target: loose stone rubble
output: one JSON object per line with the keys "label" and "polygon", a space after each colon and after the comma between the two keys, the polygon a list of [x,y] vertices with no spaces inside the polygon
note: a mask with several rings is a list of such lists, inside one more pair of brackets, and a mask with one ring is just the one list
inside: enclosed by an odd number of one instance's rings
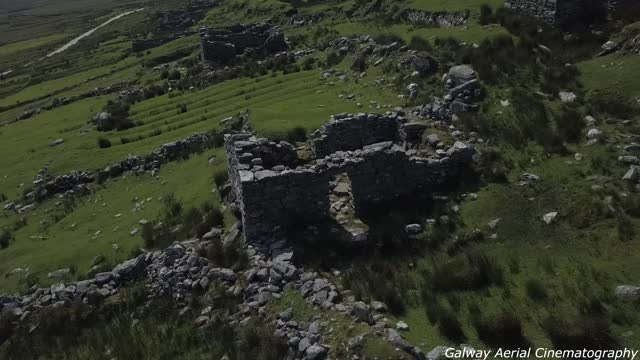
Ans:
{"label": "loose stone rubble", "polygon": [[[372,326],[373,335],[384,336],[395,346],[418,359],[426,359],[420,349],[411,345],[396,332],[382,315],[374,315],[373,310],[379,314],[386,312],[386,305],[375,301],[372,306],[357,301],[351,296],[343,299],[338,288],[327,279],[314,272],[309,272],[293,265],[293,252],[284,252],[271,259],[257,252],[250,246],[246,249],[250,266],[239,274],[230,269],[212,267],[208,259],[198,255],[193,242],[175,244],[163,251],[147,252],[116,266],[112,271],[99,273],[90,279],[66,284],[60,283],[44,288],[34,287],[22,296],[0,296],[0,320],[8,320],[16,326],[26,325],[29,318],[46,308],[69,307],[76,301],[91,305],[98,305],[107,298],[116,294],[134,282],[146,280],[147,297],[149,301],[162,298],[170,298],[181,313],[188,313],[193,297],[205,293],[214,281],[226,287],[228,293],[243,299],[231,317],[231,324],[242,326],[255,316],[266,317],[266,307],[272,300],[280,298],[285,290],[297,291],[311,304],[326,310],[333,310]],[[323,324],[318,322],[304,323],[294,321],[294,309],[289,309],[277,315],[271,324],[275,329],[275,335],[284,339],[289,343],[292,359],[324,359],[331,348],[323,344]],[[211,309],[206,307],[194,321],[201,326],[207,326],[211,318]]]}
{"label": "loose stone rubble", "polygon": [[482,99],[482,88],[475,71],[469,65],[460,65],[451,67],[447,74],[446,73],[442,80],[448,92],[443,98],[434,97],[431,103],[415,107],[411,112],[422,117],[444,122],[451,123],[454,116],[467,112],[477,111],[479,107],[479,103]]}
{"label": "loose stone rubble", "polygon": [[[291,144],[284,142],[276,143],[244,133],[225,136],[225,141],[230,181],[233,193],[241,213],[244,234],[248,242],[266,251],[286,235],[287,230],[295,224],[305,223],[311,225],[331,220],[331,197],[330,184],[333,179],[343,174],[350,180],[351,198],[356,213],[371,206],[411,196],[427,196],[432,189],[458,176],[463,169],[471,165],[475,151],[472,146],[459,142],[445,150],[418,151],[411,148],[420,142],[427,125],[409,122],[402,110],[381,114],[339,114],[311,136],[315,159],[302,164]],[[351,232],[347,226],[345,236],[352,240],[363,240],[360,228]]]}

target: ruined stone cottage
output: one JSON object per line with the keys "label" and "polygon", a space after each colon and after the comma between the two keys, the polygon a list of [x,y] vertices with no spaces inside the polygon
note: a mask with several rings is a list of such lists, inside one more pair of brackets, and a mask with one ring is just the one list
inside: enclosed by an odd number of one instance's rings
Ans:
{"label": "ruined stone cottage", "polygon": [[426,128],[424,124],[408,122],[402,113],[390,112],[385,114],[335,115],[333,120],[311,135],[315,159],[305,162],[300,160],[293,146],[285,142],[276,143],[247,133],[227,135],[225,139],[229,176],[235,198],[241,212],[243,228],[247,241],[255,245],[269,247],[271,243],[282,239],[289,228],[300,225],[321,224],[329,220],[343,227],[349,240],[357,242],[366,240],[368,227],[356,218],[360,211],[374,205],[406,197],[428,194],[437,186],[457,178],[462,169],[470,166],[475,150],[460,141],[448,149],[442,149],[426,158],[416,149]]}
{"label": "ruined stone cottage", "polygon": [[202,29],[200,32],[201,40],[202,60],[206,62],[220,64],[228,64],[238,56],[245,55],[254,55],[258,57],[265,57],[268,55],[287,50],[288,46],[285,39],[284,34],[279,28],[266,23],[247,25],[239,24],[223,28],[213,29]]}
{"label": "ruined stone cottage", "polygon": [[594,12],[603,11],[613,15],[639,7],[640,2],[636,0],[536,0],[505,0],[505,7],[514,11],[517,13],[537,18],[550,25],[555,26],[559,26],[570,25],[575,22],[583,21],[590,12]]}

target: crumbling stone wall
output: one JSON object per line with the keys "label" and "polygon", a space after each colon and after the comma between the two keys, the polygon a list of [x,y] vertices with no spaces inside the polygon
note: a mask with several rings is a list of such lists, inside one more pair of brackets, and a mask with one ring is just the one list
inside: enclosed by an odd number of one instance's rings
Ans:
{"label": "crumbling stone wall", "polygon": [[[550,25],[569,25],[578,21],[583,21],[589,13],[601,11],[606,11],[613,16],[618,16],[622,13],[630,11],[637,11],[640,7],[640,3],[636,0],[601,0],[595,4],[589,4],[584,0],[505,0],[505,7],[510,9],[520,14],[526,15],[538,18]],[[600,8],[593,8],[595,6]]]}
{"label": "crumbling stone wall", "polygon": [[266,56],[278,52],[287,50],[288,46],[285,40],[284,33],[277,27],[265,23],[263,24],[243,25],[239,24],[224,28],[214,29],[203,29],[200,34],[201,38],[201,43],[202,57],[203,61],[224,64],[231,62],[237,56],[252,52],[255,54]]}
{"label": "crumbling stone wall", "polygon": [[505,0],[505,7],[510,9],[518,13],[538,18],[550,25],[561,25],[569,23],[577,18],[581,18],[584,14],[585,8],[584,0]]}
{"label": "crumbling stone wall", "polygon": [[[377,114],[362,114],[356,117],[350,118],[348,114],[333,115],[333,119],[327,124],[312,134],[312,139],[315,156],[319,158],[323,157],[335,152],[340,151],[355,150],[367,145],[385,141],[397,141],[399,123],[395,118],[384,116]],[[342,121],[348,119],[350,121]]]}
{"label": "crumbling stone wall", "polygon": [[[330,181],[340,174],[347,174],[351,181],[353,200],[357,211],[378,203],[414,195],[418,192],[427,192],[434,187],[456,177],[462,169],[470,165],[475,150],[465,144],[457,143],[446,152],[427,158],[416,157],[416,150],[408,150],[407,144],[400,142],[402,130],[408,123],[404,116],[397,113],[381,114],[341,115],[315,133],[312,140],[318,158],[295,167],[296,160],[274,166],[275,162],[262,160],[272,151],[276,154],[275,158],[293,159],[294,147],[284,142],[276,143],[247,134],[226,135],[225,141],[231,184],[242,215],[243,228],[247,240],[253,244],[269,247],[272,242],[278,241],[290,227],[302,224],[316,224],[330,218]],[[415,132],[420,126],[411,125],[415,136]]]}
{"label": "crumbling stone wall", "polygon": [[625,13],[637,13],[640,9],[640,1],[636,0],[608,0],[608,9],[609,13],[615,17],[620,16],[624,16]]}

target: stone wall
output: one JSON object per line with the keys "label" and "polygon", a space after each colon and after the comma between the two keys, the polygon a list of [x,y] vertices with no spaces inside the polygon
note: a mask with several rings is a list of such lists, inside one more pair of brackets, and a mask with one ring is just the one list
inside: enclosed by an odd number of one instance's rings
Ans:
{"label": "stone wall", "polygon": [[505,7],[510,9],[517,13],[538,18],[548,24],[552,25],[556,23],[556,5],[557,0],[505,0]]}
{"label": "stone wall", "polygon": [[400,122],[396,118],[374,114],[361,114],[355,117],[350,117],[346,114],[339,114],[333,116],[332,120],[327,124],[312,134],[312,140],[315,156],[321,158],[337,151],[355,150],[366,145],[386,141],[396,141]]}
{"label": "stone wall", "polygon": [[284,33],[277,27],[267,24],[263,24],[243,25],[239,24],[228,27],[216,29],[203,29],[200,34],[201,36],[201,43],[202,57],[203,61],[221,64],[226,64],[231,62],[237,56],[252,52],[257,55],[266,56],[278,52],[287,50],[288,46],[285,40]]}
{"label": "stone wall", "polygon": [[33,182],[33,190],[25,195],[24,201],[29,204],[42,201],[56,195],[69,193],[82,194],[90,192],[86,185],[99,181],[117,177],[126,172],[140,173],[151,172],[154,176],[161,166],[169,162],[178,160],[212,147],[213,137],[207,133],[195,133],[186,138],[165,144],[148,154],[140,156],[136,155],[130,155],[126,158],[103,169],[92,171],[73,171],[69,173],[55,176],[50,175],[46,167],[40,170]]}
{"label": "stone wall", "polygon": [[295,161],[275,166],[262,158],[274,157],[269,152],[292,152],[293,148],[287,143],[275,143],[246,134],[227,135],[225,139],[231,184],[242,215],[243,228],[247,241],[256,245],[269,247],[271,243],[279,241],[292,226],[318,224],[330,218],[330,182],[339,175],[346,174],[351,181],[353,200],[356,210],[362,210],[372,205],[418,194],[427,194],[432,188],[456,177],[464,167],[470,166],[475,150],[463,143],[457,143],[447,151],[423,158],[417,156],[417,150],[407,150],[407,144],[397,142],[406,119],[399,113],[381,114],[340,115],[317,132],[313,141],[317,158],[295,167]]}
{"label": "stone wall", "polygon": [[610,13],[615,17],[624,15],[626,13],[635,13],[640,11],[640,1],[636,0],[608,0],[608,9]]}
{"label": "stone wall", "polygon": [[[584,20],[586,15],[594,11],[602,11],[604,10],[590,8],[584,0],[505,0],[505,6],[520,14],[526,15],[538,18],[550,25],[567,25]],[[638,11],[640,8],[640,2],[636,0],[601,0],[597,6],[602,6],[602,8],[614,17],[629,11]]]}
{"label": "stone wall", "polygon": [[531,16],[537,18],[550,25],[560,25],[569,24],[573,21],[582,17],[586,9],[582,0],[505,0],[505,7],[510,9],[520,14]]}

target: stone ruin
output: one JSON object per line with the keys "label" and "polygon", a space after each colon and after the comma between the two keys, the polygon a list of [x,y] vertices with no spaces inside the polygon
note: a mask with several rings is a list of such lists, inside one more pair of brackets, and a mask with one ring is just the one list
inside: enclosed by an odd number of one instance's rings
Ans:
{"label": "stone ruin", "polygon": [[260,24],[245,25],[239,24],[224,28],[214,29],[202,29],[200,32],[201,40],[202,60],[206,63],[227,64],[232,62],[238,56],[247,55],[252,56],[265,57],[269,55],[287,50],[288,46],[283,32],[279,28],[265,23]]}
{"label": "stone ruin", "polygon": [[450,68],[448,72],[443,76],[442,81],[447,92],[443,97],[432,97],[432,101],[426,104],[417,106],[413,109],[413,113],[424,118],[429,118],[438,121],[449,123],[453,121],[454,116],[458,116],[462,114],[479,110],[481,101],[483,100],[484,94],[480,81],[477,77],[477,73],[468,65],[458,65]]}
{"label": "stone ruin", "polygon": [[272,248],[285,240],[288,231],[301,225],[312,226],[329,222],[337,225],[347,240],[357,244],[367,240],[368,226],[356,217],[372,206],[400,199],[430,194],[437,187],[455,179],[472,163],[475,151],[471,146],[457,141],[450,149],[421,150],[422,136],[427,128],[425,124],[408,121],[402,110],[382,114],[334,115],[333,120],[311,135],[314,157],[311,161],[302,161],[291,144],[282,141],[278,143],[246,133],[228,134],[225,138],[229,177],[233,194],[240,211],[246,240],[257,247]]}
{"label": "stone ruin", "polygon": [[[505,0],[505,7],[512,10],[517,13],[537,18],[550,25],[555,26],[570,25],[584,18],[589,10],[589,7],[585,0]],[[622,12],[640,8],[638,0],[599,0],[604,9],[614,16],[618,15]]]}

